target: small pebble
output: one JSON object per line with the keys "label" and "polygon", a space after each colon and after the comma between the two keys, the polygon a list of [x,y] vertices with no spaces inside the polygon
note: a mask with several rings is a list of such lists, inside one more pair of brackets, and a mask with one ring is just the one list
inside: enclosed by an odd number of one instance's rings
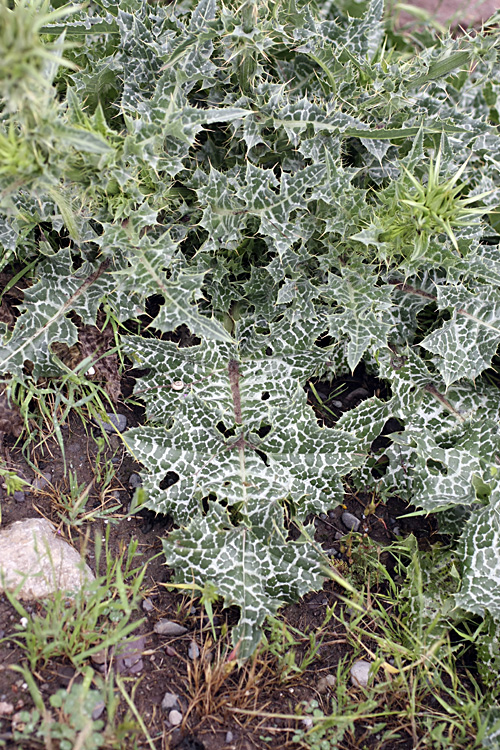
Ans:
{"label": "small pebble", "polygon": [[18,490],[13,493],[13,496],[16,501],[16,502],[21,503],[25,502],[26,498],[26,495],[24,491],[22,491]]}
{"label": "small pebble", "polygon": [[340,541],[345,535],[341,532],[336,532],[334,537],[336,541]]}
{"label": "small pebble", "polygon": [[392,531],[395,536],[399,536],[401,532],[400,531],[400,527],[397,525],[395,525],[392,530]]}
{"label": "small pebble", "polygon": [[110,447],[113,451],[117,451],[122,445],[122,441],[121,439],[118,435],[114,434],[111,434],[109,440]]}
{"label": "small pebble", "polygon": [[328,512],[328,516],[331,518],[335,518],[336,514],[335,511],[331,510],[329,511]]}
{"label": "small pebble", "polygon": [[188,655],[190,659],[194,660],[199,658],[200,654],[200,650],[196,642],[197,641],[192,640],[190,643],[188,650]]}
{"label": "small pebble", "polygon": [[306,717],[301,720],[302,725],[306,728],[309,729],[313,726],[313,721],[311,717]]}
{"label": "small pebble", "polygon": [[154,606],[150,599],[146,598],[142,603],[142,608],[145,612],[149,612],[153,611],[154,607]]}
{"label": "small pebble", "polygon": [[354,687],[367,687],[370,675],[371,664],[365,660],[359,660],[354,662],[351,668],[351,681]]}
{"label": "small pebble", "polygon": [[169,721],[172,726],[178,726],[182,721],[182,715],[179,711],[174,709],[170,711],[168,718]]}
{"label": "small pebble", "polygon": [[331,404],[337,408],[342,408],[343,406],[343,405],[342,401],[337,400],[333,400]]}
{"label": "small pebble", "polygon": [[92,662],[97,665],[103,665],[107,663],[109,657],[107,649],[101,649],[90,656]]}
{"label": "small pebble", "polygon": [[334,689],[336,682],[336,677],[332,674],[328,674],[321,678],[318,682],[317,688],[318,692],[322,693],[326,693],[330,689]]}
{"label": "small pebble", "polygon": [[187,632],[187,628],[177,623],[164,619],[160,619],[154,626],[154,630],[157,634],[162,635],[166,635],[175,636],[182,635]]}
{"label": "small pebble", "polygon": [[99,701],[94,708],[91,715],[92,719],[95,721],[100,718],[100,717],[103,713],[106,707],[106,705],[104,701]]}
{"label": "small pebble", "polygon": [[50,483],[52,478],[52,473],[49,471],[47,471],[36,477],[32,482],[33,489],[37,490],[41,490],[47,487]]}
{"label": "small pebble", "polygon": [[6,702],[0,702],[0,716],[4,716],[12,714],[14,710],[14,707],[12,703]]}
{"label": "small pebble", "polygon": [[135,473],[132,473],[129,478],[128,481],[129,486],[133,489],[135,489],[138,487],[142,486],[142,479],[139,474]]}
{"label": "small pebble", "polygon": [[327,515],[325,513],[321,513],[320,515],[320,519],[323,520],[323,521],[327,519]]}
{"label": "small pebble", "polygon": [[98,418],[94,419],[95,423],[107,432],[111,434],[117,431],[122,432],[126,429],[127,423],[127,416],[120,414],[106,413],[107,421],[102,420]]}
{"label": "small pebble", "polygon": [[179,697],[177,694],[166,692],[163,698],[161,706],[165,711],[169,711],[175,708],[175,707],[179,708],[179,702],[178,704]]}
{"label": "small pebble", "polygon": [[342,521],[347,528],[355,532],[358,531],[360,525],[360,521],[357,517],[352,514],[348,512],[344,512],[342,515]]}
{"label": "small pebble", "polygon": [[233,742],[233,733],[230,731],[229,730],[226,734],[225,740],[226,744],[229,744]]}

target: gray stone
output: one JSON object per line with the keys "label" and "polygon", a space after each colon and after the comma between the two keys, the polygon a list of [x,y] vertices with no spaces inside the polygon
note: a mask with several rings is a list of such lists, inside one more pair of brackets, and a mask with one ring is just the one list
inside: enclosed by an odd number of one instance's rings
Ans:
{"label": "gray stone", "polygon": [[126,429],[127,423],[127,416],[120,414],[106,413],[107,420],[102,420],[98,418],[95,418],[95,423],[107,432],[111,434],[117,431],[122,432]]}
{"label": "gray stone", "polygon": [[52,471],[45,471],[34,479],[32,482],[33,489],[38,491],[44,489],[51,483],[52,475]]}
{"label": "gray stone", "polygon": [[351,681],[354,687],[367,687],[370,676],[371,663],[365,660],[359,660],[354,662],[351,668]]}
{"label": "gray stone", "polygon": [[135,489],[142,486],[142,479],[139,474],[135,473],[132,473],[129,478],[128,482],[129,486],[133,489]]}
{"label": "gray stone", "polygon": [[13,493],[13,496],[16,501],[16,502],[21,503],[25,502],[26,498],[26,495],[24,491],[23,491],[18,490]]}
{"label": "gray stone", "polygon": [[195,640],[191,640],[188,650],[188,655],[190,659],[194,660],[199,658],[200,654],[200,650]]}
{"label": "gray stone", "polygon": [[176,711],[175,709],[170,711],[168,718],[169,721],[172,726],[177,726],[181,723],[183,718],[181,713],[177,710]]}
{"label": "gray stone", "polygon": [[226,744],[229,744],[233,742],[233,733],[230,731],[229,730],[226,734],[225,740]]}
{"label": "gray stone", "polygon": [[176,636],[182,635],[187,632],[187,628],[177,623],[164,619],[160,619],[154,626],[154,630],[157,634],[161,635],[165,635]]}
{"label": "gray stone", "polygon": [[392,530],[392,531],[395,536],[399,536],[401,534],[400,527],[397,525],[395,525]]}
{"label": "gray stone", "polygon": [[360,521],[357,517],[352,514],[348,512],[344,512],[342,515],[342,521],[347,528],[355,532],[358,531],[360,525]]}
{"label": "gray stone", "polygon": [[57,535],[54,526],[45,518],[31,518],[15,522],[0,530],[0,572],[5,579],[0,578],[0,593],[6,588],[11,592],[21,585],[17,595],[22,599],[38,599],[59,591],[72,592],[83,587],[86,582],[94,579],[94,575],[88,566],[83,562],[79,553],[65,541]]}
{"label": "gray stone", "polygon": [[146,598],[142,603],[142,609],[146,612],[150,612],[154,610],[154,606],[150,599]]}
{"label": "gray stone", "polygon": [[165,711],[170,710],[175,708],[179,709],[179,697],[177,694],[166,692],[163,698],[161,706]]}

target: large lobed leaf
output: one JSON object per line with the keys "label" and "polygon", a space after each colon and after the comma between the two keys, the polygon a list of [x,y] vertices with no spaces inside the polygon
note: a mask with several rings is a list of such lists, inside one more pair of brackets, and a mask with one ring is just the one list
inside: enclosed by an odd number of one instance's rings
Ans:
{"label": "large lobed leaf", "polygon": [[320,512],[343,500],[342,476],[363,463],[366,449],[352,421],[343,429],[320,429],[300,383],[324,363],[328,354],[319,348],[305,369],[300,337],[295,337],[295,350],[288,341],[288,351],[266,354],[267,347],[256,347],[243,335],[235,346],[212,342],[182,349],[171,343],[129,337],[125,347],[140,367],[149,369],[149,374],[140,380],[135,393],[145,400],[152,425],[127,431],[126,444],[147,471],[143,487],[147,495],[146,506],[169,515],[183,528],[164,542],[168,563],[181,570],[181,580],[210,581],[228,603],[237,603],[242,609],[240,624],[234,635],[235,642],[242,638],[240,656],[248,656],[258,640],[258,629],[266,614],[272,614],[279,604],[319,583],[319,559],[311,549],[306,563],[306,545],[289,542],[286,522],[289,516],[302,520],[311,512]]}

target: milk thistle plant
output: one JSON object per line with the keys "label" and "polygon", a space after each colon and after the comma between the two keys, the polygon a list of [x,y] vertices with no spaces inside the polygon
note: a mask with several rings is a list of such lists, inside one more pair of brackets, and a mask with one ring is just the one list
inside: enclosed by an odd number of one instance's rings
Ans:
{"label": "milk thistle plant", "polygon": [[[361,18],[351,18],[333,4],[279,0],[244,4],[207,0],[169,4],[132,0],[97,0],[86,8],[3,1],[3,43],[17,59],[18,95],[8,77],[1,90],[0,135],[8,184],[0,195],[0,240],[6,274],[28,266],[26,289],[11,324],[1,323],[0,368],[4,378],[36,388],[40,377],[62,385],[65,375],[51,345],[77,343],[82,325],[94,325],[101,305],[114,322],[118,346],[140,370],[134,396],[146,406],[147,423],[126,432],[123,440],[144,469],[140,498],[150,510],[172,515],[177,528],[163,540],[165,556],[180,586],[192,584],[242,611],[232,636],[241,659],[255,651],[264,621],[283,604],[321,586],[330,564],[314,541],[310,518],[343,502],[345,481],[385,499],[394,494],[437,516],[455,546],[461,583],[444,610],[448,619],[473,613],[486,623],[479,640],[485,677],[498,672],[500,496],[500,401],[494,373],[500,339],[500,270],[498,236],[489,220],[498,203],[500,69],[496,26],[456,39],[423,32],[417,50],[385,25],[383,0],[369,0]],[[328,427],[320,426],[303,390],[311,378],[333,379],[360,366],[386,383],[387,398],[369,397]],[[32,34],[25,62],[14,36],[23,10],[43,8],[44,20],[26,13]],[[400,427],[378,453],[372,446],[390,419]],[[137,335],[120,335],[121,323],[136,321]],[[44,79],[43,97],[29,96],[30,87]],[[37,179],[26,179],[35,153]],[[303,533],[293,539],[291,523]]]}

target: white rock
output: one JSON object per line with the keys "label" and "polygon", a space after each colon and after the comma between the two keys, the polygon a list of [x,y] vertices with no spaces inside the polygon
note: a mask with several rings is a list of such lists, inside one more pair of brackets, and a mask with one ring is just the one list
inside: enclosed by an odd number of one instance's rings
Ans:
{"label": "white rock", "polygon": [[0,577],[0,594],[6,589],[13,592],[22,583],[17,595],[22,599],[39,599],[59,591],[73,592],[80,589],[86,582],[95,579],[92,571],[82,560],[80,554],[70,545],[57,535],[54,525],[44,518],[31,518],[15,522],[4,528],[0,528],[0,572],[4,578]]}
{"label": "white rock", "polygon": [[176,636],[181,635],[187,632],[187,628],[177,623],[164,619],[160,619],[154,626],[154,630],[157,634],[162,635],[167,635]]}
{"label": "white rock", "polygon": [[179,707],[178,700],[179,700],[179,696],[170,692],[166,692],[163,698],[161,706],[163,710],[169,710],[174,709],[175,706]]}
{"label": "white rock", "polygon": [[355,532],[358,531],[360,525],[360,521],[357,517],[352,514],[348,512],[344,512],[342,515],[342,521],[347,528]]}
{"label": "white rock", "polygon": [[370,675],[371,663],[364,660],[359,660],[354,662],[351,668],[351,680],[352,684],[356,687],[367,687]]}
{"label": "white rock", "polygon": [[200,654],[200,650],[196,642],[197,641],[192,640],[190,643],[188,650],[188,655],[190,659],[194,660],[199,658]]}
{"label": "white rock", "polygon": [[226,734],[225,740],[226,744],[229,744],[233,742],[233,733],[230,731],[229,730]]}
{"label": "white rock", "polygon": [[177,710],[176,711],[175,709],[170,711],[168,718],[169,721],[172,726],[177,726],[181,723],[183,718],[181,713]]}

